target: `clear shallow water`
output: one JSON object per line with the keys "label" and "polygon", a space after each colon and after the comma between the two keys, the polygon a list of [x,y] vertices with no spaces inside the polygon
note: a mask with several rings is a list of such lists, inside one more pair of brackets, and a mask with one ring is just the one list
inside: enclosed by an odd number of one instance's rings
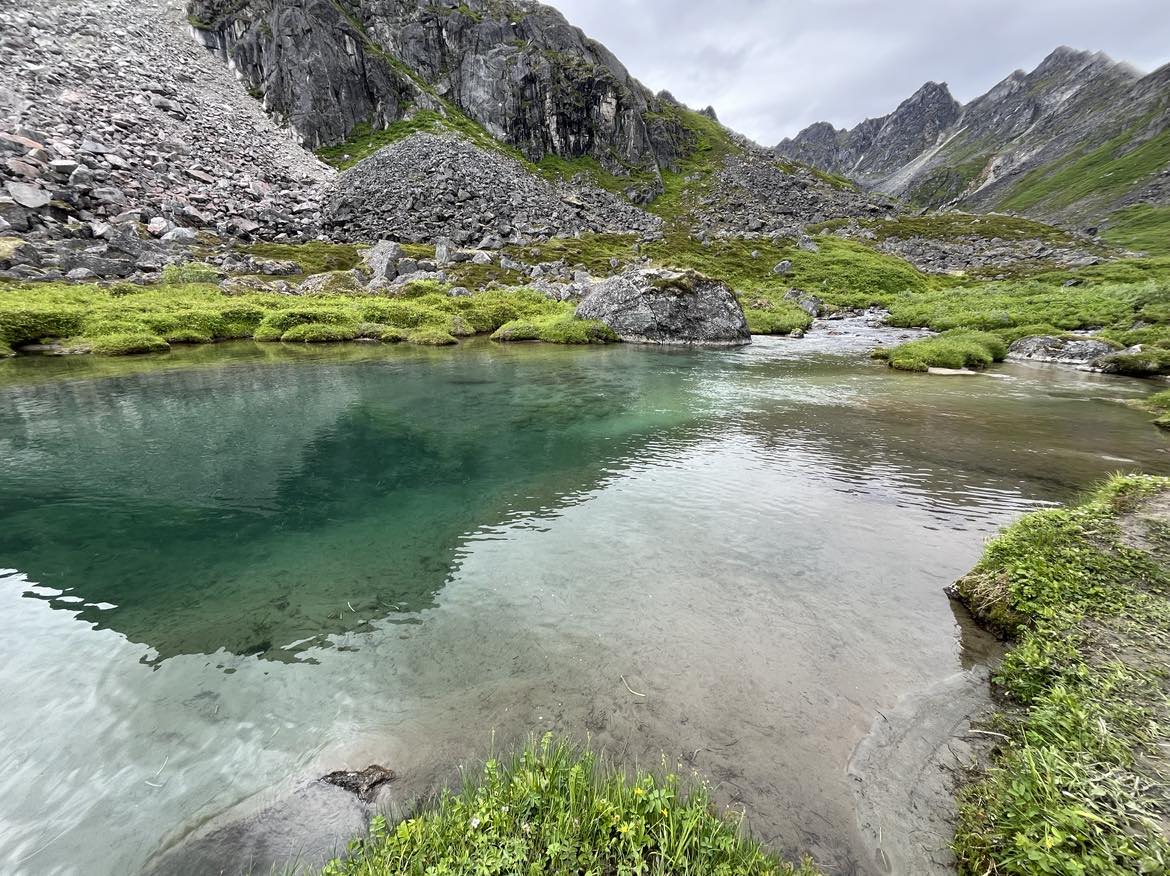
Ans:
{"label": "clear shallow water", "polygon": [[[673,352],[626,347],[581,350],[471,343],[456,351],[349,347],[290,351],[248,344],[196,349],[153,361],[18,360],[0,364],[0,618],[0,871],[134,873],[158,850],[234,804],[257,808],[326,770],[381,761],[401,773],[395,799],[403,804],[486,751],[547,727],[585,736],[631,762],[681,758],[717,780],[721,799],[745,806],[754,832],[782,849],[806,848],[844,871],[868,868],[844,766],[877,714],[971,666],[976,656],[941,588],[972,565],[988,535],[1016,514],[1072,495],[1115,469],[1168,470],[1167,440],[1120,400],[1149,392],[1148,384],[1033,366],[1007,366],[975,379],[895,374],[863,359],[868,342],[819,332],[802,342],[762,339],[746,350]],[[648,697],[630,697],[619,676]]]}

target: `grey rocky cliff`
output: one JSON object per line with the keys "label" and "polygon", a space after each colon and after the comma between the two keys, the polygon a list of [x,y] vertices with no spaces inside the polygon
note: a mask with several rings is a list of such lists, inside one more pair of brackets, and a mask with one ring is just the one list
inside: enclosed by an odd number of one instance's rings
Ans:
{"label": "grey rocky cliff", "polygon": [[693,272],[676,272],[663,269],[631,267],[622,273],[590,284],[575,312],[579,318],[598,320],[606,324],[624,341],[638,343],[708,346],[733,346],[751,343],[751,334],[741,307],[734,294],[726,285]]}
{"label": "grey rocky cliff", "polygon": [[1140,201],[1170,204],[1170,150],[1156,173],[1111,190],[1019,196],[1032,180],[1028,174],[1059,168],[1106,144],[1114,158],[1128,153],[1170,130],[1170,66],[1145,76],[1108,56],[1061,47],[1054,51],[1033,72],[1015,71],[986,93],[960,108],[942,86],[929,83],[890,116],[864,122],[852,129],[839,131],[822,122],[777,145],[776,152],[852,178],[869,188],[929,206],[960,205],[966,209],[983,210],[1005,207],[1043,218],[1075,222],[1103,216],[1115,208]]}
{"label": "grey rocky cliff", "polygon": [[524,0],[337,0],[190,0],[191,18],[204,42],[227,59],[275,117],[289,123],[309,149],[345,142],[360,124],[382,129],[418,110],[461,113],[533,161],[548,155],[593,157],[614,173],[633,168],[654,172],[672,161],[686,144],[685,132],[659,112],[669,97],[657,97],[634,79],[612,53],[571,25],[555,9]]}

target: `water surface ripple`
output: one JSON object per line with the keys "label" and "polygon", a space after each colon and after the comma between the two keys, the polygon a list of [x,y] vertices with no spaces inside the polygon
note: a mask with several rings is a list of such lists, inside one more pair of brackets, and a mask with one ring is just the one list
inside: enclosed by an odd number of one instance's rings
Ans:
{"label": "water surface ripple", "polygon": [[[738,351],[580,350],[470,342],[457,351],[349,347],[290,351],[246,343],[184,351],[154,361],[18,360],[0,364],[0,656],[0,870],[6,873],[127,873],[229,806],[257,809],[326,770],[383,761],[401,775],[393,800],[404,805],[486,751],[547,728],[585,736],[627,762],[657,763],[663,753],[714,778],[720,800],[745,808],[753,831],[782,850],[808,849],[835,872],[872,872],[845,767],[877,714],[972,667],[971,638],[940,589],[973,564],[987,536],[1021,512],[1068,499],[1112,470],[1167,471],[1167,440],[1122,401],[1149,391],[1142,383],[1052,368],[1008,365],[977,379],[894,374],[863,358],[867,344],[820,331],[803,343],[770,338]],[[649,696],[631,698],[619,676]]]}

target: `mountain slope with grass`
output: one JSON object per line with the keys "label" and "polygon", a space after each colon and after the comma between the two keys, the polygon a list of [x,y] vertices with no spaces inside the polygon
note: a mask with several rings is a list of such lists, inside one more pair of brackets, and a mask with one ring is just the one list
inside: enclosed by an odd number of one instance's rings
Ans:
{"label": "mountain slope with grass", "polygon": [[777,145],[777,153],[855,179],[866,187],[904,198],[921,207],[959,206],[972,211],[1003,210],[1082,228],[1102,228],[1117,242],[1138,247],[1149,242],[1152,223],[1164,230],[1170,202],[1170,64],[1146,76],[1103,55],[1059,47],[1032,72],[1016,71],[985,94],[959,108],[944,87],[930,83],[890,115],[840,132],[822,122]]}

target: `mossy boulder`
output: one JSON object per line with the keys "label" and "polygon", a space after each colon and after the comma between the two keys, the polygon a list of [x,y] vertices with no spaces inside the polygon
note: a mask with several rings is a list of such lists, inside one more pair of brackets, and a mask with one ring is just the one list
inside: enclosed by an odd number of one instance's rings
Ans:
{"label": "mossy boulder", "polygon": [[1170,373],[1170,350],[1164,348],[1145,345],[1137,345],[1118,352],[1103,356],[1094,361],[1093,365],[1107,373],[1141,377],[1151,377]]}

